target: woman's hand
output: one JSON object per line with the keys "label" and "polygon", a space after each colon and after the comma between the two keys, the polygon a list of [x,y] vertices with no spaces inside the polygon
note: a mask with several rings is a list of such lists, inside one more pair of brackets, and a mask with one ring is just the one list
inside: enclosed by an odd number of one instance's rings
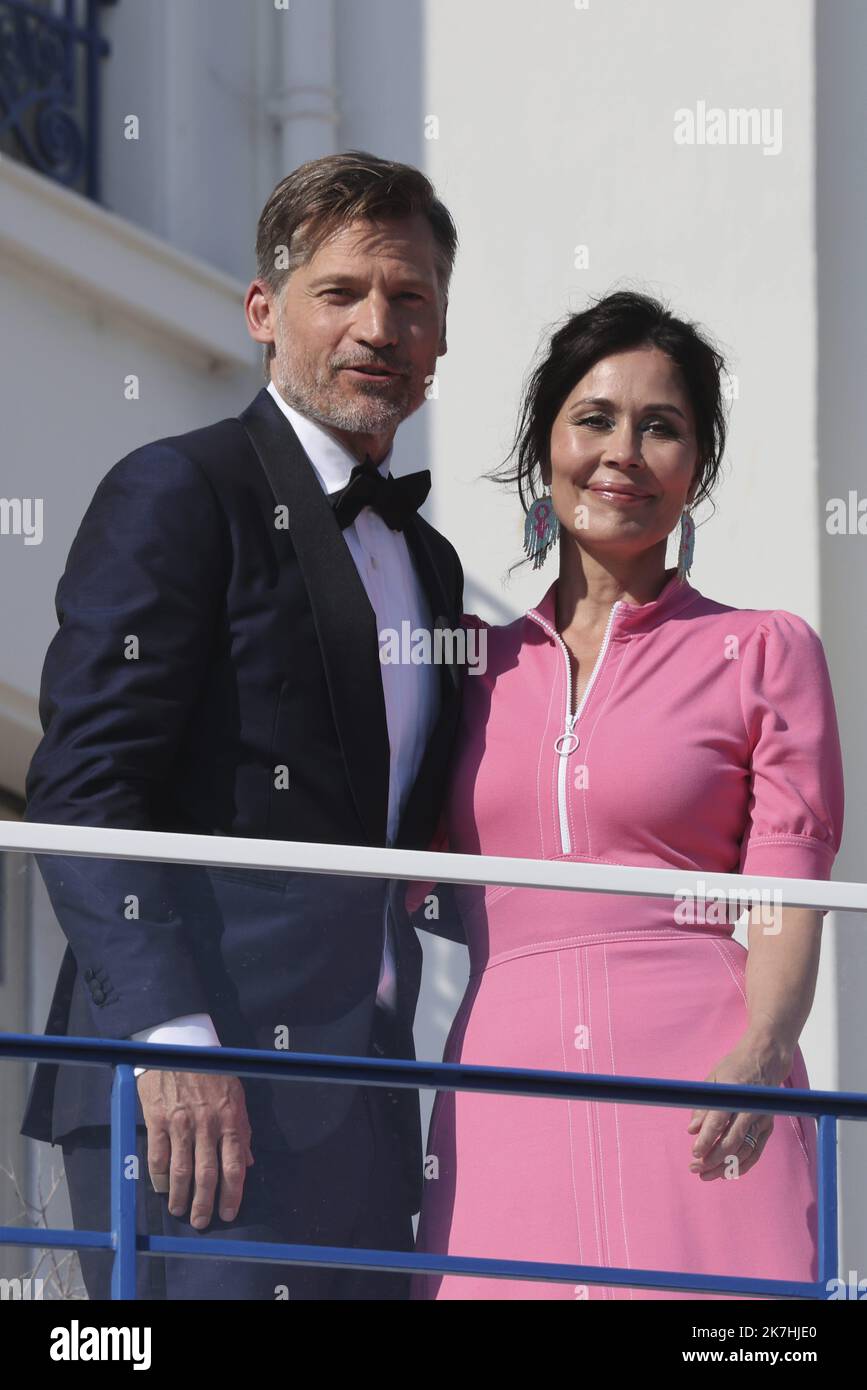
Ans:
{"label": "woman's hand", "polygon": [[[696,1136],[690,1168],[704,1180],[744,1175],[759,1159],[774,1127],[774,1115],[751,1112],[732,1112],[696,1109],[686,1131]],[[779,1086],[791,1072],[792,1053],[776,1042],[758,1039],[748,1032],[706,1077],[706,1081],[721,1084]],[[745,1139],[748,1132],[756,1141],[755,1148]],[[731,1155],[737,1157],[737,1167],[731,1164]]]}

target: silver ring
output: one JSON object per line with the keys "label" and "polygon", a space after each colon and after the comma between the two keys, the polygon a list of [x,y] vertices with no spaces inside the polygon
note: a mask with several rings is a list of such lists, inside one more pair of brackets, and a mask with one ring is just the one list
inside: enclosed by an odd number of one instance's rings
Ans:
{"label": "silver ring", "polygon": [[750,1146],[754,1151],[757,1147],[757,1139],[748,1131],[744,1137],[744,1142],[750,1145]]}

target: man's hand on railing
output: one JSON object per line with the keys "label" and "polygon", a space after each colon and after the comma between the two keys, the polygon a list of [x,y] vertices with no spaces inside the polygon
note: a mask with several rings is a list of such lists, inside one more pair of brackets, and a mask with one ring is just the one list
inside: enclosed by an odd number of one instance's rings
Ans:
{"label": "man's hand on railing", "polygon": [[147,1129],[149,1174],[155,1191],[168,1194],[169,1211],[176,1217],[183,1217],[192,1201],[190,1220],[195,1229],[204,1229],[210,1222],[219,1185],[219,1219],[231,1222],[240,1207],[247,1168],[255,1162],[250,1147],[251,1133],[243,1087],[237,1076],[169,1071],[150,1069],[137,1078],[138,1092]]}

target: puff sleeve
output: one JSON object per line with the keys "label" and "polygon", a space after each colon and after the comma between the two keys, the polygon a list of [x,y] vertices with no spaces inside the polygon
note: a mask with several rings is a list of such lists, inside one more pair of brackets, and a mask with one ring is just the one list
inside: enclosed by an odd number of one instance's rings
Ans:
{"label": "puff sleeve", "polygon": [[842,839],[844,804],[843,766],[835,704],[824,650],[820,638],[804,619],[782,610],[769,613],[749,637],[742,656],[740,694],[744,721],[751,752],[750,793],[746,825],[741,845],[739,873],[783,877],[828,879]]}

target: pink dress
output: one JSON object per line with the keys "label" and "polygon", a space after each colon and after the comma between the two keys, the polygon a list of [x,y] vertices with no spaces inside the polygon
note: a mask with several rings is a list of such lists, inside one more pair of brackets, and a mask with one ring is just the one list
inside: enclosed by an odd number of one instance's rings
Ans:
{"label": "pink dress", "polygon": [[[492,627],[469,615],[464,622],[487,633],[487,671],[467,678],[440,844],[455,852],[827,880],[843,831],[843,775],[835,707],[822,643],[808,623],[790,612],[735,609],[708,599],[672,574],[656,601],[614,604],[598,659],[574,717],[568,653],[555,627],[556,581],[536,608],[508,626]],[[816,1125],[806,1117],[779,1116],[759,1162],[740,1178],[703,1181],[690,1170],[689,1108],[439,1092],[432,1115],[417,1249],[427,1252],[802,1280],[817,1278]],[[470,952],[471,976],[444,1049],[446,1061],[582,1072],[704,1080],[746,1028],[745,949],[732,938],[737,913],[686,913],[671,900],[492,886],[455,889]],[[411,1296],[418,1299],[687,1299],[715,1295],[451,1276],[415,1276]],[[800,1049],[785,1085],[810,1085]]]}

